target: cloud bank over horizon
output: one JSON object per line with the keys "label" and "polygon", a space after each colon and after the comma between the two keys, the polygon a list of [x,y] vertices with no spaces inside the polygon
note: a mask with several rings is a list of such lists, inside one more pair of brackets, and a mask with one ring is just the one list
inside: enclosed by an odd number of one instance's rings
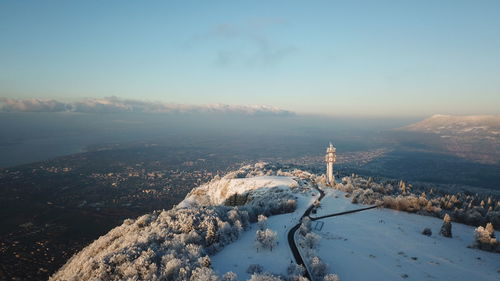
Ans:
{"label": "cloud bank over horizon", "polygon": [[175,114],[194,114],[198,113],[227,114],[254,115],[268,115],[283,116],[296,115],[291,111],[272,106],[262,105],[238,105],[218,104],[196,105],[181,104],[147,101],[132,99],[125,99],[114,96],[102,98],[90,98],[72,102],[59,101],[54,99],[48,99],[30,98],[26,99],[0,98],[0,112],[67,112],[90,113],[152,113]]}

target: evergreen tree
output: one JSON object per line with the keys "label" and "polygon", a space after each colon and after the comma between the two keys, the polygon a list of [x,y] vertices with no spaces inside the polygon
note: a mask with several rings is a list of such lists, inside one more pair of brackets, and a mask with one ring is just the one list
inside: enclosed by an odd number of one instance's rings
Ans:
{"label": "evergreen tree", "polygon": [[440,231],[440,234],[445,237],[451,238],[452,236],[452,231],[451,218],[447,213],[444,217],[443,222],[443,224]]}

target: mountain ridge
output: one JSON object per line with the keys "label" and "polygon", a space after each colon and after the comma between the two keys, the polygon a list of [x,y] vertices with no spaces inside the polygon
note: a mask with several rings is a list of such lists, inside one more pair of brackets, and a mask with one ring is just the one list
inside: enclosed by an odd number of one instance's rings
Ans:
{"label": "mountain ridge", "polygon": [[[432,145],[436,151],[445,152],[465,159],[484,164],[500,164],[500,115],[472,115],[462,116],[437,114],[416,123],[394,130],[396,132],[409,132],[432,136]],[[419,136],[412,136],[417,140]]]}
{"label": "mountain ridge", "polygon": [[[500,115],[451,115],[435,114],[430,117],[416,123],[398,129],[401,130],[418,131],[436,133],[447,132],[466,133],[472,131],[476,127],[479,129],[490,129],[495,130],[495,135],[500,134]],[[489,128],[484,128],[486,126]]]}

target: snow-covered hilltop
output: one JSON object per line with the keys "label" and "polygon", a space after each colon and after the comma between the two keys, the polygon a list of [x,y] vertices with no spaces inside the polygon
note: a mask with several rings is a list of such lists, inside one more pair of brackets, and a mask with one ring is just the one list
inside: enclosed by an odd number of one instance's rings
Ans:
{"label": "snow-covered hilltop", "polygon": [[234,196],[246,196],[250,193],[253,197],[263,195],[271,190],[276,192],[283,191],[290,188],[294,188],[298,186],[297,182],[292,177],[274,176],[258,176],[250,178],[231,178],[231,174],[223,178],[218,179],[194,189],[187,196],[178,206],[181,207],[192,207],[218,205],[224,204],[228,199]]}
{"label": "snow-covered hilltop", "polygon": [[176,207],[167,211],[159,211],[133,219],[125,220],[123,224],[96,240],[70,259],[50,280],[219,280],[210,265],[210,256],[237,240],[240,236],[261,215],[270,216],[295,211],[299,197],[312,199],[310,181],[314,176],[306,172],[288,169],[282,171],[279,166],[260,163],[253,166],[246,166],[221,178],[217,178],[206,184],[195,189]]}
{"label": "snow-covered hilltop", "polygon": [[[50,280],[201,280],[226,281],[241,280],[264,281],[291,281],[318,280],[366,280],[370,278],[393,280],[404,278],[410,280],[498,280],[500,259],[500,254],[494,253],[498,247],[492,223],[474,230],[474,227],[456,223],[452,220],[451,238],[438,236],[442,215],[448,212],[447,221],[459,214],[450,210],[446,206],[459,206],[462,196],[452,200],[426,197],[422,194],[418,199],[403,182],[397,187],[354,176],[345,178],[333,188],[324,185],[325,177],[313,174],[288,166],[276,164],[256,163],[227,174],[192,190],[181,203],[170,210],[157,211],[134,219],[126,219],[123,224],[96,240],[70,259]],[[500,202],[491,199],[481,207],[490,209],[483,219],[495,220],[500,212]],[[417,212],[427,216],[383,209],[369,209],[357,203],[376,204],[409,212]],[[483,210],[471,204],[471,210],[479,212]],[[304,262],[303,267],[297,256]]]}

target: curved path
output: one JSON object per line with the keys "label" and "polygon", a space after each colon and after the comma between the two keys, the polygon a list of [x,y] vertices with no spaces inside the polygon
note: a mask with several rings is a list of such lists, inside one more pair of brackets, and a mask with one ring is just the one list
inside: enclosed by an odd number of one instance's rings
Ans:
{"label": "curved path", "polygon": [[345,211],[337,213],[335,213],[318,217],[308,217],[313,221],[325,218],[337,216],[353,213],[362,211],[372,209],[379,207],[378,205],[374,205],[374,206],[367,207],[353,210]]}
{"label": "curved path", "polygon": [[[295,234],[298,228],[300,227],[302,218],[309,216],[309,215],[314,207],[312,203],[306,210],[302,216],[301,217],[298,224],[297,224],[289,230],[287,237],[288,242],[295,260],[298,265],[302,265],[305,269],[304,276],[310,280],[311,280],[311,277],[301,256],[296,245],[295,240]],[[317,200],[321,201],[325,195],[324,191],[318,188],[317,184],[313,181],[313,187],[320,192],[320,196]]]}
{"label": "curved path", "polygon": [[[300,227],[302,218],[309,217],[313,221],[318,220],[324,218],[338,216],[358,212],[366,210],[373,209],[378,207],[377,205],[358,209],[336,213],[331,214],[318,217],[310,217],[310,214],[315,205],[311,204],[306,210],[297,224],[289,230],[287,237],[288,242],[293,255],[295,260],[298,265],[302,265],[305,269],[304,276],[310,280],[312,280],[311,276],[307,269],[306,265],[299,252],[297,246],[295,242],[295,234],[299,227]],[[325,194],[323,190],[319,189],[318,185],[313,181],[313,187],[321,194],[317,201],[321,201],[324,198]]]}

